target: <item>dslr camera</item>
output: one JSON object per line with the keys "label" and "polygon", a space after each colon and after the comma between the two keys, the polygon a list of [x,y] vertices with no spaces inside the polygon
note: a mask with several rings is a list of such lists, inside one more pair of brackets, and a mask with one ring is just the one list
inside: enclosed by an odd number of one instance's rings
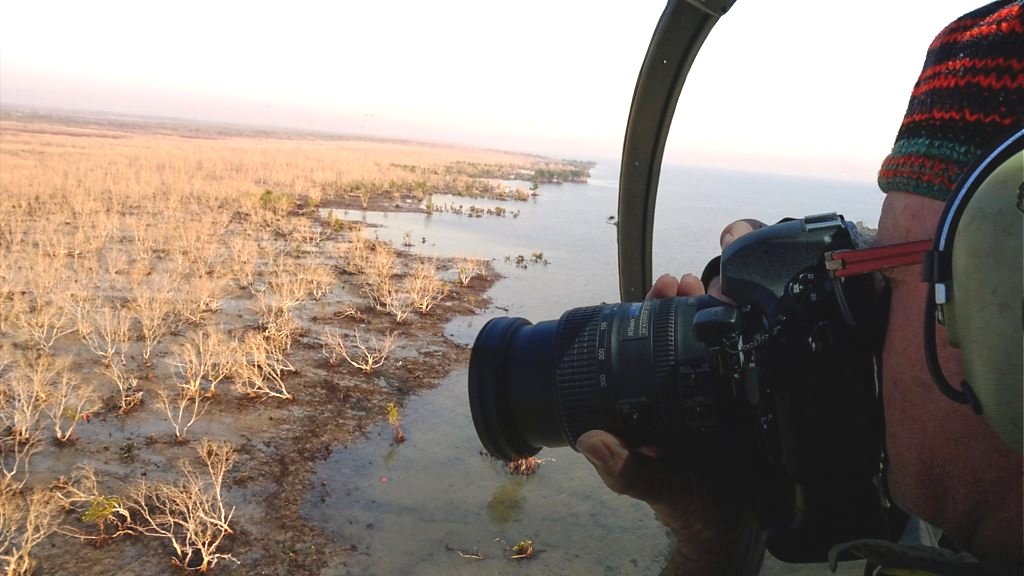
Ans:
{"label": "dslr camera", "polygon": [[512,460],[533,456],[543,447],[572,446],[585,431],[600,429],[618,435],[634,447],[656,445],[697,468],[739,461],[728,469],[748,476],[743,483],[756,487],[755,501],[771,553],[789,562],[825,561],[829,548],[839,542],[868,537],[886,538],[900,521],[887,503],[881,483],[884,460],[879,369],[886,306],[871,274],[837,279],[826,266],[831,252],[856,248],[860,240],[856,227],[835,213],[782,221],[738,238],[704,270],[704,283],[719,275],[724,299],[704,296],[605,304],[568,310],[559,319],[533,323],[521,318],[501,317],[490,320],[475,339],[469,367],[469,396],[474,426],[485,449],[497,459]]}

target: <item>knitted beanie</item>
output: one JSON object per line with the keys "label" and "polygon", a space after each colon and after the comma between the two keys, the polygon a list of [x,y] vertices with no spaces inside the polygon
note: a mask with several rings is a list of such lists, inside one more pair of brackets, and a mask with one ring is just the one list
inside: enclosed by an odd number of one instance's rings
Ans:
{"label": "knitted beanie", "polygon": [[883,192],[900,191],[918,194],[945,201],[968,166],[999,139],[1024,125],[1024,0],[1000,0],[966,14],[946,27],[930,45],[922,72],[913,90],[907,110],[891,153],[884,161],[879,172],[878,183]]}

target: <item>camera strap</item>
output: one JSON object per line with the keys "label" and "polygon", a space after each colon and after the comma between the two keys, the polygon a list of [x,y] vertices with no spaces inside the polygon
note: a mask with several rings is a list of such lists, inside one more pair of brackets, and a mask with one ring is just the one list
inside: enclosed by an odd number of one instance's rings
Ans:
{"label": "camera strap", "polygon": [[875,272],[884,269],[925,263],[925,256],[932,250],[933,240],[922,240],[912,242],[858,249],[836,250],[825,254],[825,266],[832,277],[839,278]]}

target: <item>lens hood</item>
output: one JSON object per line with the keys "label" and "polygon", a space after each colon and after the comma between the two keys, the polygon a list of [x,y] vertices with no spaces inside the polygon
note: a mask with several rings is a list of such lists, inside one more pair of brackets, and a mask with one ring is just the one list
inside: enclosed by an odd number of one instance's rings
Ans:
{"label": "lens hood", "polygon": [[533,324],[523,318],[501,317],[490,320],[479,333],[474,343],[471,354],[468,391],[472,417],[479,439],[489,454],[500,460],[511,461],[535,455],[540,451],[540,447],[530,445],[519,433],[510,409],[508,373],[506,362],[510,357],[508,350],[518,331]]}

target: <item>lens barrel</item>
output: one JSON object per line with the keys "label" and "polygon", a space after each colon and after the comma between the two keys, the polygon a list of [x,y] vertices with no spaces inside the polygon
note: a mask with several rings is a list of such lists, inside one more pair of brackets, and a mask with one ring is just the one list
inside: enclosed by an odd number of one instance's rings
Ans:
{"label": "lens barrel", "polygon": [[532,324],[523,318],[499,317],[487,322],[474,343],[469,370],[469,397],[474,424],[481,442],[491,455],[506,461],[535,455],[543,447],[572,446],[585,431],[597,429],[610,431],[638,444],[663,442],[666,438],[679,439],[717,426],[719,414],[714,372],[709,367],[707,349],[694,338],[693,316],[713,299],[701,297],[614,304],[571,309],[558,319]]}

